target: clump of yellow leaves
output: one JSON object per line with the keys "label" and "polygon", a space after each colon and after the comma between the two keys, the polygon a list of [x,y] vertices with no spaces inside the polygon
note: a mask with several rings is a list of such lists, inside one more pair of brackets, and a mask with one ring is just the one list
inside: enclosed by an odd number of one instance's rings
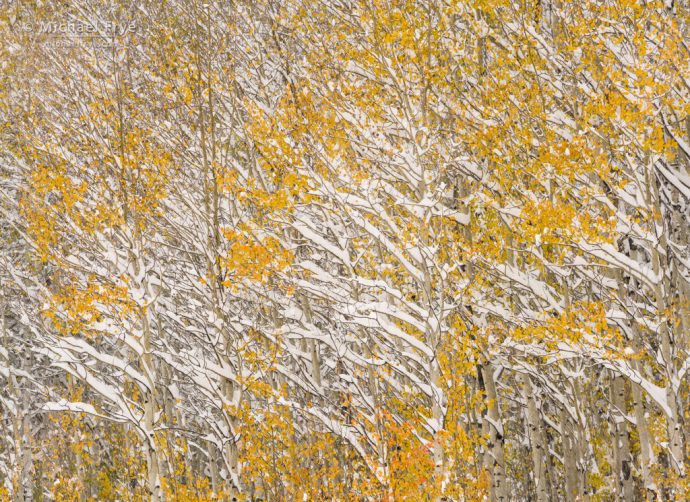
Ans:
{"label": "clump of yellow leaves", "polygon": [[280,242],[276,237],[269,235],[261,237],[250,231],[246,224],[236,229],[228,228],[223,229],[223,233],[229,244],[227,256],[224,262],[224,266],[229,273],[223,284],[227,287],[238,287],[240,282],[245,279],[254,282],[264,282],[274,274],[287,268],[291,262],[291,254],[281,246]]}
{"label": "clump of yellow leaves", "polygon": [[614,356],[620,355],[624,339],[620,331],[611,326],[607,319],[606,309],[602,303],[596,302],[583,301],[575,304],[569,309],[558,315],[554,314],[547,315],[543,322],[525,327],[515,327],[509,332],[515,340],[524,341],[538,341],[544,344],[548,350],[557,350],[563,342],[572,346],[583,346],[601,350]]}
{"label": "clump of yellow leaves", "polygon": [[103,313],[107,312],[116,318],[123,319],[132,312],[134,305],[126,286],[109,283],[98,282],[93,274],[84,286],[76,281],[72,281],[63,285],[58,292],[54,293],[41,313],[50,320],[57,331],[65,335],[73,335],[80,334],[88,336],[95,336],[99,332],[93,329],[93,324],[101,320]]}

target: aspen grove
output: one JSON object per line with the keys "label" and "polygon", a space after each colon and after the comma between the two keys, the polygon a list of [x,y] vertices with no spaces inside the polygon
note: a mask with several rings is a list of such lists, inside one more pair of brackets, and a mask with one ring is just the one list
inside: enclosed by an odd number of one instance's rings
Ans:
{"label": "aspen grove", "polygon": [[5,501],[631,501],[690,500],[690,109],[690,2],[647,0],[0,0],[0,500]]}

